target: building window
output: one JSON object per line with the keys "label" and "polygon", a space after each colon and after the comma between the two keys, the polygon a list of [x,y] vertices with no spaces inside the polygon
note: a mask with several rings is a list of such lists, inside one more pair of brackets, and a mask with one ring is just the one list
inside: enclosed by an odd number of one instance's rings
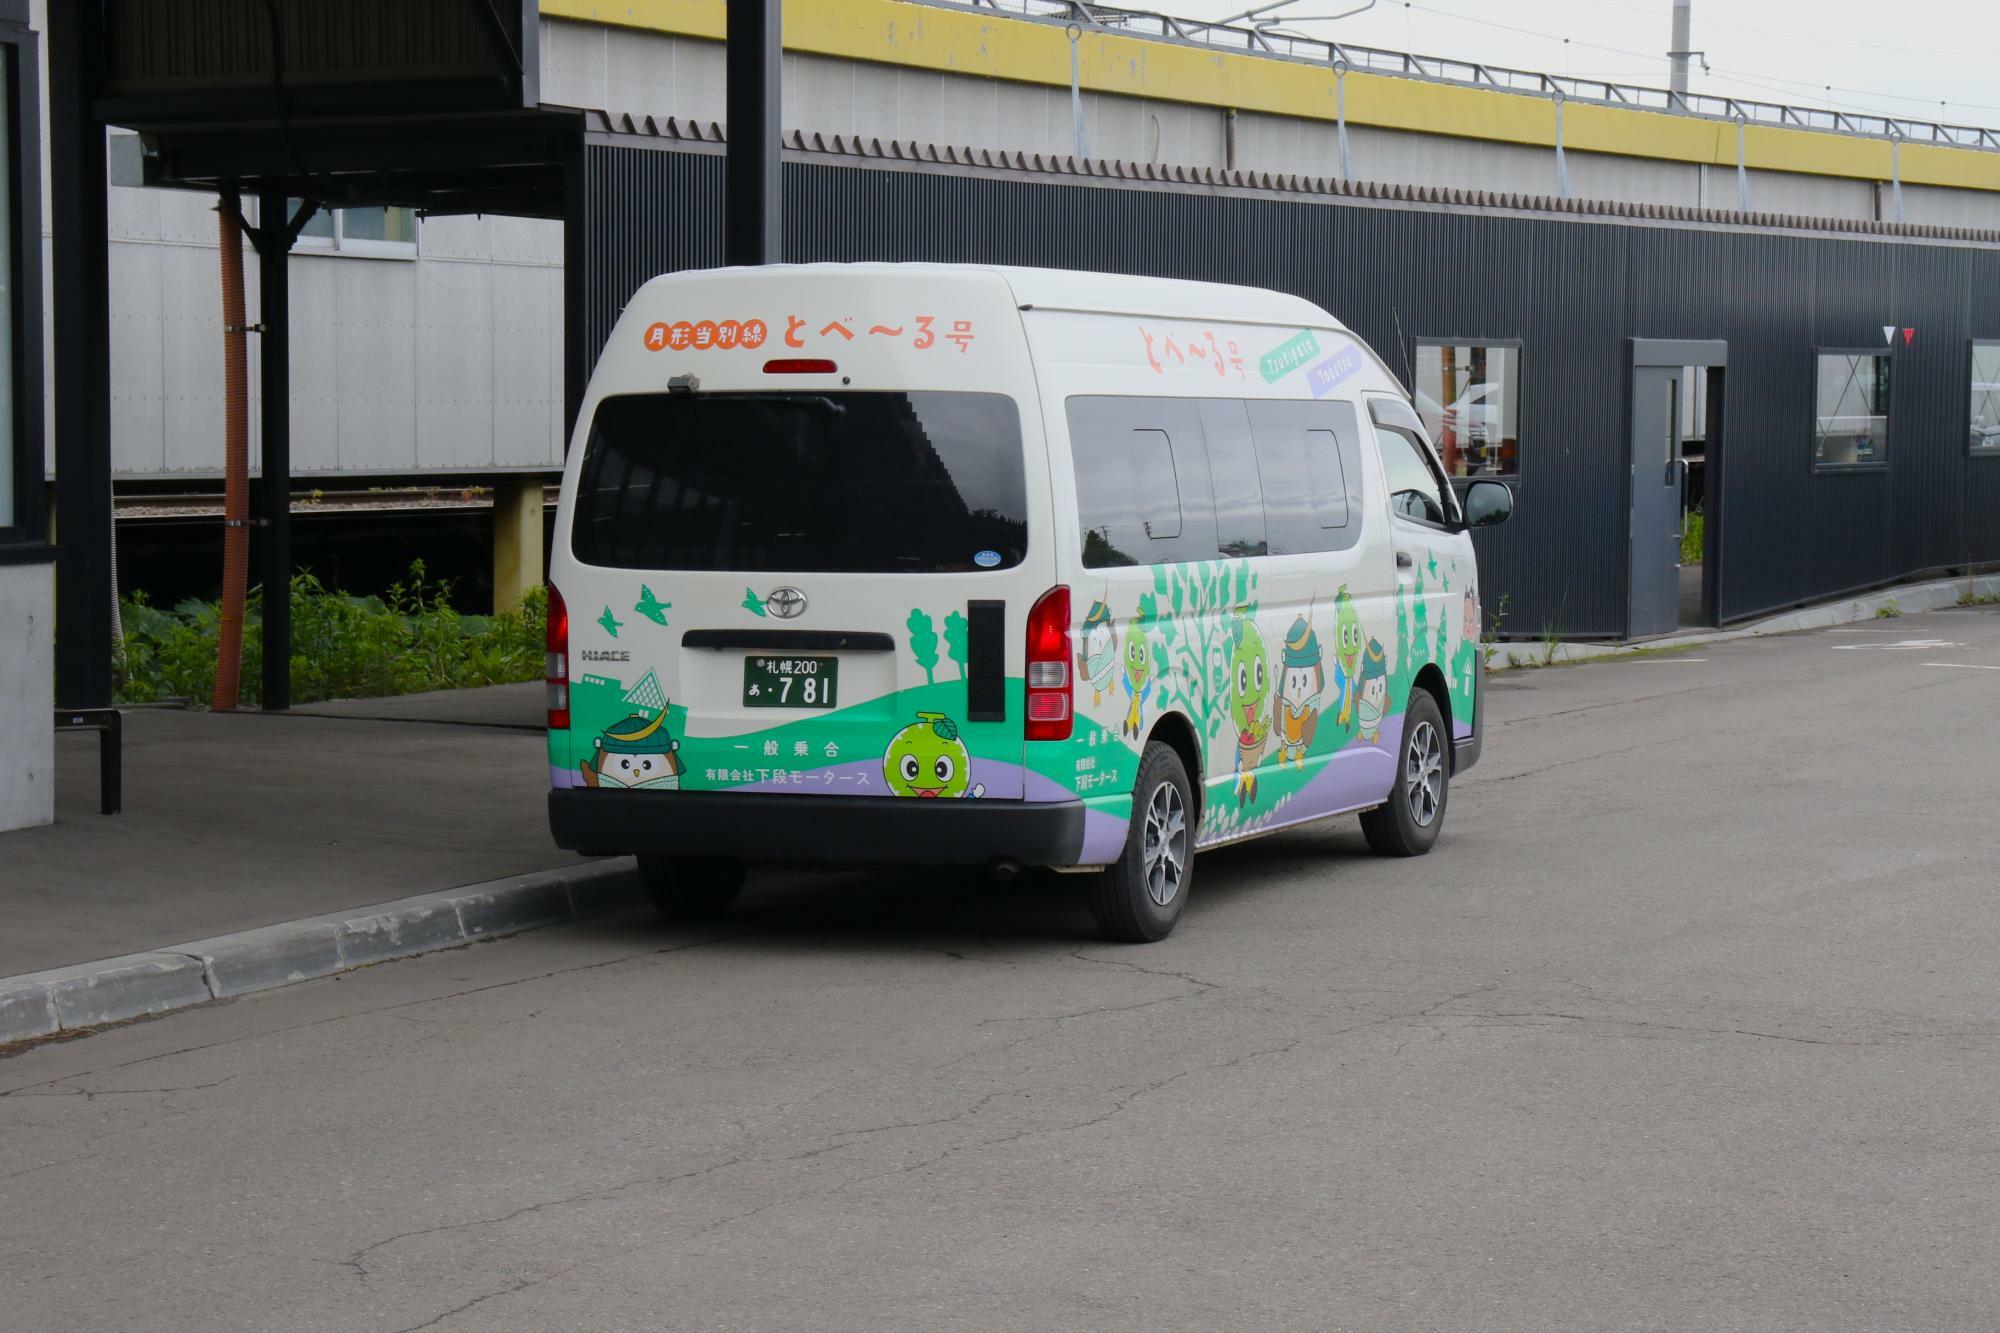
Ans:
{"label": "building window", "polygon": [[[417,254],[417,221],[414,209],[392,206],[316,210],[303,229],[297,241],[298,250],[361,255],[382,258],[415,258]],[[300,202],[292,199],[288,204],[295,213]]]}
{"label": "building window", "polygon": [[1447,473],[1451,477],[1519,476],[1519,342],[1416,339],[1414,359],[1414,404],[1426,430],[1437,447]]}
{"label": "building window", "polygon": [[1888,458],[1888,429],[1892,357],[1887,352],[1821,349],[1818,353],[1813,463],[1817,470],[1885,468]]}
{"label": "building window", "polygon": [[2000,455],[2000,341],[1973,341],[1971,348],[1970,403],[1969,416],[1969,447],[1974,453]]}

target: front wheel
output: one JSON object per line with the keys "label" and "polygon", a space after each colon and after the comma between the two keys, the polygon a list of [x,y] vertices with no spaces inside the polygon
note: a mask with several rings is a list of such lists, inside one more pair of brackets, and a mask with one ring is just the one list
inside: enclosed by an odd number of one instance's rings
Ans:
{"label": "front wheel", "polygon": [[1134,806],[1127,842],[1119,860],[1107,868],[1090,887],[1089,906],[1101,935],[1108,940],[1133,943],[1153,943],[1172,933],[1187,900],[1193,868],[1193,804],[1188,776],[1180,756],[1170,747],[1155,740],[1145,747],[1134,788]]}
{"label": "front wheel", "polygon": [[1405,716],[1395,781],[1386,804],[1360,815],[1361,826],[1370,848],[1380,855],[1405,857],[1426,854],[1436,841],[1444,819],[1448,795],[1450,760],[1449,740],[1440,710],[1432,694],[1420,687],[1414,689]]}
{"label": "front wheel", "polygon": [[747,865],[740,859],[720,857],[639,856],[638,865],[644,891],[657,910],[671,919],[692,920],[713,918],[725,914],[743,888],[747,878]]}

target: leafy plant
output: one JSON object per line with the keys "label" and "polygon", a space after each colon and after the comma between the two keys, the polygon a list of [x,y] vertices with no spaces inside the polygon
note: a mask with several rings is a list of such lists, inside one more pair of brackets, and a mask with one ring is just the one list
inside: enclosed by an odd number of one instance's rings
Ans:
{"label": "leafy plant", "polygon": [[1550,666],[1556,662],[1561,648],[1563,635],[1560,625],[1553,621],[1544,623],[1540,636],[1539,666]]}
{"label": "leafy plant", "polygon": [[[290,675],[294,700],[303,703],[332,698],[377,696],[532,680],[543,674],[546,590],[530,590],[521,609],[490,616],[463,616],[451,605],[449,584],[429,580],[421,560],[383,597],[355,597],[326,587],[308,571],[294,576],[290,589],[293,633]],[[134,703],[176,697],[205,701],[213,692],[220,611],[215,603],[189,600],[168,611],[151,606],[141,593],[122,606],[126,658],[116,685],[119,702]],[[261,702],[261,624],[264,589],[252,589],[246,607],[241,699],[246,705]]]}
{"label": "leafy plant", "polygon": [[1898,603],[1895,599],[1890,599],[1877,609],[1875,613],[1875,618],[1882,619],[1889,619],[1900,618],[1903,614]]}
{"label": "leafy plant", "polygon": [[1503,593],[1489,618],[1485,633],[1481,639],[1482,665],[1489,669],[1499,649],[1498,639],[1510,608],[1511,594]]}
{"label": "leafy plant", "polygon": [[2000,594],[1992,593],[1981,593],[1969,590],[1960,597],[1957,605],[1964,607],[2000,604]]}
{"label": "leafy plant", "polygon": [[1705,518],[1701,508],[1697,507],[1687,514],[1681,540],[1680,562],[1685,565],[1699,564],[1703,562],[1705,546]]}

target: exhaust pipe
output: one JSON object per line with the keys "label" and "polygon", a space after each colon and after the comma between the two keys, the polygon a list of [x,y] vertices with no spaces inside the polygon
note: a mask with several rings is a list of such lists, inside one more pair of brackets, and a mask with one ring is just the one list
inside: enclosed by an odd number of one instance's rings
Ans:
{"label": "exhaust pipe", "polygon": [[994,860],[989,867],[989,875],[993,882],[1000,884],[1010,883],[1018,879],[1024,868],[1020,860],[1010,857],[1001,857]]}

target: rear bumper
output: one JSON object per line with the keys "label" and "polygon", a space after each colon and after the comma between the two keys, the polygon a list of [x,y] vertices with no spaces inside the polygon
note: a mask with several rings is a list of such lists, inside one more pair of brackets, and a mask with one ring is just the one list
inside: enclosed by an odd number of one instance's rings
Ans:
{"label": "rear bumper", "polygon": [[1083,842],[1085,810],[1081,801],[1039,802],[970,799],[928,800],[888,797],[797,796],[760,792],[645,792],[574,788],[549,792],[549,824],[558,847],[594,854],[724,855],[749,859],[823,863],[984,865],[1007,858],[1031,866],[1077,865]]}

